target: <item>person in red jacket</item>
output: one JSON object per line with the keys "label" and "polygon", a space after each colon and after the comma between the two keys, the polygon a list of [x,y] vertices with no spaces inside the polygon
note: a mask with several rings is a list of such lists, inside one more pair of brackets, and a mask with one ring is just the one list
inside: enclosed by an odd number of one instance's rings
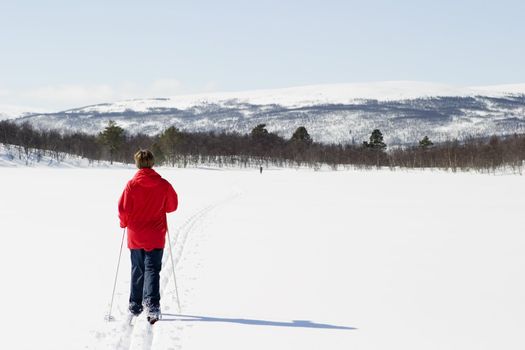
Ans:
{"label": "person in red jacket", "polygon": [[160,273],[166,233],[168,228],[166,214],[175,211],[178,206],[178,196],[171,184],[152,169],[154,162],[154,155],[148,150],[140,150],[134,156],[136,165],[139,169],[134,176],[127,184],[119,200],[118,209],[121,228],[127,228],[128,237],[127,241],[131,259],[131,288],[129,302],[129,311],[134,315],[139,315],[143,310],[143,304],[147,309],[148,320],[157,321],[160,317]]}

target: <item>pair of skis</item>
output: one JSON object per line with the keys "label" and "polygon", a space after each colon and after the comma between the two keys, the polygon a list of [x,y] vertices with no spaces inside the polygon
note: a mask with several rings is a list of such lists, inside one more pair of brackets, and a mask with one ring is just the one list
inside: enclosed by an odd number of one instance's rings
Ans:
{"label": "pair of skis", "polygon": [[[161,319],[161,316],[159,315],[148,315],[147,317],[147,321],[150,325],[154,325],[157,321]],[[138,316],[138,315],[129,314],[127,322],[129,326],[134,326],[135,323]]]}
{"label": "pair of skis", "polygon": [[122,331],[118,342],[116,345],[115,349],[120,350],[126,350],[138,348],[143,349],[151,349],[154,336],[154,329],[153,325],[161,316],[148,319],[146,325],[142,321],[138,322],[137,318],[140,316],[129,313],[122,324]]}

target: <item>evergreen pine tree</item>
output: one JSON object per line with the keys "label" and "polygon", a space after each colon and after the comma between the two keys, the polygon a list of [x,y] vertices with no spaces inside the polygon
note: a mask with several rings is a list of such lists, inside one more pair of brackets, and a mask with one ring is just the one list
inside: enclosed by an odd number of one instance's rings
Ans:
{"label": "evergreen pine tree", "polygon": [[433,144],[428,137],[429,136],[424,136],[424,138],[423,139],[419,141],[419,146],[424,149],[425,149],[432,146]]}
{"label": "evergreen pine tree", "polygon": [[363,143],[364,146],[371,149],[378,150],[383,150],[387,147],[383,140],[383,136],[380,130],[378,129],[374,129],[369,139],[369,142],[365,141]]}
{"label": "evergreen pine tree", "polygon": [[165,130],[160,136],[159,141],[159,146],[166,160],[168,160],[173,167],[175,164],[175,160],[177,152],[177,148],[178,148],[182,140],[182,134],[178,128],[171,126]]}
{"label": "evergreen pine tree", "polygon": [[155,156],[155,162],[157,165],[161,165],[165,162],[166,158],[163,151],[158,142],[154,142],[152,145],[152,152]]}
{"label": "evergreen pine tree", "polygon": [[309,145],[313,143],[313,141],[307,130],[304,126],[299,126],[296,130],[292,136],[290,141],[295,142],[299,142],[304,144]]}
{"label": "evergreen pine tree", "polygon": [[123,144],[125,140],[125,133],[124,129],[118,126],[114,121],[110,120],[107,127],[98,135],[99,141],[108,148],[110,156],[110,163],[113,164],[115,154],[120,148]]}
{"label": "evergreen pine tree", "polygon": [[263,138],[263,137],[268,135],[268,132],[266,128],[266,124],[259,124],[254,128],[252,129],[251,134],[250,134],[252,138],[257,139]]}

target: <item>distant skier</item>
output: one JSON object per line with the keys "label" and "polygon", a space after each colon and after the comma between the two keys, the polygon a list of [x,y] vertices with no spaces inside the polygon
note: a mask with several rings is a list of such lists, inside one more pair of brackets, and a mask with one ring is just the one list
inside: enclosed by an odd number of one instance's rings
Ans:
{"label": "distant skier", "polygon": [[261,165],[259,169],[260,170],[260,174],[262,174],[263,168]]}
{"label": "distant skier", "polygon": [[147,317],[149,322],[153,324],[160,318],[160,293],[159,289],[161,265],[167,227],[166,213],[176,211],[178,204],[178,197],[171,184],[152,169],[154,162],[154,155],[148,150],[140,150],[134,156],[136,165],[139,169],[131,180],[127,184],[120,198],[118,206],[120,226],[127,229],[128,237],[128,245],[131,257],[131,288],[129,302],[129,312],[137,317],[143,310],[144,305],[147,309]]}

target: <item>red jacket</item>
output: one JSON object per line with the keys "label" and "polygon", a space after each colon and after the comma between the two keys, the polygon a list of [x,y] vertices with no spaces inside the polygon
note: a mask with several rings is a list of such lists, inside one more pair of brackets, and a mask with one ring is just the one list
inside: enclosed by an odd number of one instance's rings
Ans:
{"label": "red jacket", "polygon": [[128,235],[128,247],[131,249],[144,249],[148,251],[159,248],[163,249],[165,244],[165,237],[167,229],[166,213],[172,212],[176,210],[178,205],[178,198],[176,193],[171,184],[152,169],[148,168],[143,168],[138,170],[134,177],[128,182],[120,198],[118,208],[121,228],[127,227]]}

